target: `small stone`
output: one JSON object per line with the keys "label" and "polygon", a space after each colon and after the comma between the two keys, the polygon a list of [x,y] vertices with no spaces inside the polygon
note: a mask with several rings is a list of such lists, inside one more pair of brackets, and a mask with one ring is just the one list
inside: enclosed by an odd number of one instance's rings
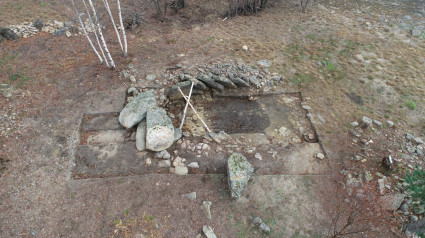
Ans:
{"label": "small stone", "polygon": [[422,205],[416,204],[413,206],[413,210],[414,214],[419,215],[423,214],[425,211],[425,205]]}
{"label": "small stone", "polygon": [[212,218],[210,209],[211,209],[212,202],[208,201],[204,201],[202,204],[201,209],[202,207],[202,209],[206,214],[208,219],[211,219]]}
{"label": "small stone", "polygon": [[258,87],[262,86],[260,85],[260,81],[258,80],[256,76],[250,76],[249,78],[249,82],[255,86]]}
{"label": "small stone", "polygon": [[146,80],[151,81],[153,81],[158,77],[154,74],[150,74],[146,76]]}
{"label": "small stone", "polygon": [[405,195],[403,194],[391,194],[383,196],[379,199],[379,202],[383,208],[387,210],[394,211],[398,209],[403,201],[405,197]]}
{"label": "small stone", "polygon": [[412,215],[409,216],[409,221],[412,222],[417,222],[418,220],[418,216]]}
{"label": "small stone", "polygon": [[260,230],[266,233],[270,233],[270,231],[271,231],[269,226],[268,226],[263,222],[261,218],[254,216],[256,217],[253,217],[252,221],[253,225],[257,226]]}
{"label": "small stone", "polygon": [[183,167],[185,166],[184,161],[185,163],[185,159],[182,158],[178,156],[178,157],[175,158],[173,162],[173,166],[176,167],[180,167],[178,166]]}
{"label": "small stone", "polygon": [[158,162],[158,167],[162,168],[166,167],[170,167],[171,165],[171,161],[169,160],[162,160]]}
{"label": "small stone", "polygon": [[266,67],[270,67],[271,65],[271,64],[270,60],[261,60],[257,62],[260,66]]}
{"label": "small stone", "polygon": [[383,179],[378,179],[378,186],[379,192],[382,196],[385,192],[385,186],[386,178],[381,178]]}
{"label": "small stone", "polygon": [[248,184],[249,179],[253,172],[254,172],[254,168],[242,154],[237,153],[233,153],[229,158],[227,163],[228,177],[228,181],[232,198],[239,198],[244,190]]}
{"label": "small stone", "polygon": [[41,30],[44,26],[44,24],[42,20],[41,19],[37,19],[33,24],[33,28],[34,27],[40,31],[41,31]]}
{"label": "small stone", "polygon": [[409,207],[407,203],[403,202],[400,207],[400,209],[399,207],[400,211],[404,212],[408,211]]}
{"label": "small stone", "polygon": [[243,44],[242,50],[247,51],[248,51],[248,46],[244,45]]}
{"label": "small stone", "polygon": [[421,145],[425,144],[423,140],[421,138],[417,137],[413,139],[414,142],[418,144],[423,144]]}
{"label": "small stone", "polygon": [[156,153],[156,156],[157,158],[170,159],[171,157],[167,150],[163,150],[161,151]]}
{"label": "small stone", "polygon": [[256,153],[255,156],[255,158],[261,161],[262,159],[262,157],[260,153]]}
{"label": "small stone", "polygon": [[381,127],[382,126],[382,122],[381,122],[377,120],[373,120],[373,123],[378,126]]}
{"label": "small stone", "polygon": [[138,151],[142,151],[146,149],[146,121],[144,120],[138,124],[136,132],[136,147]]}
{"label": "small stone", "polygon": [[198,162],[192,162],[188,164],[188,167],[195,169],[198,169],[199,167]]}
{"label": "small stone", "polygon": [[175,167],[174,173],[178,175],[184,175],[188,174],[188,168],[186,167],[179,166]]}
{"label": "small stone", "polygon": [[359,126],[358,125],[360,124],[356,121],[353,122],[349,124],[353,127]]}
{"label": "small stone", "polygon": [[363,125],[361,125],[365,128],[368,128],[372,126],[372,119],[369,118],[365,116],[364,115],[362,119]]}
{"label": "small stone", "polygon": [[306,110],[311,110],[311,107],[307,105],[302,105],[301,107]]}
{"label": "small stone", "polygon": [[145,164],[149,166],[149,164],[150,166],[152,162],[150,158],[148,158],[145,160]]}
{"label": "small stone", "polygon": [[132,83],[136,83],[137,81],[133,75],[130,76],[130,80]]}
{"label": "small stone", "polygon": [[211,227],[206,225],[207,226],[203,226],[203,232],[207,238],[217,238],[217,237],[214,232],[212,228]]}
{"label": "small stone", "polygon": [[386,121],[388,127],[390,127],[390,128],[394,126],[394,122],[393,122],[389,120]]}
{"label": "small stone", "polygon": [[192,192],[184,195],[183,196],[190,199],[191,200],[196,200],[197,197],[196,192]]}
{"label": "small stone", "polygon": [[358,181],[356,178],[350,178],[348,179],[347,179],[346,183],[346,187],[351,188],[359,187],[360,185],[359,179]]}
{"label": "small stone", "polygon": [[365,171],[365,178],[366,182],[370,182],[373,178],[373,176],[370,171]]}
{"label": "small stone", "polygon": [[181,129],[177,128],[175,128],[174,137],[174,141],[176,141],[180,140],[181,136],[182,138],[182,133]]}
{"label": "small stone", "polygon": [[411,34],[413,35],[411,36],[418,37],[421,35],[421,30],[419,29],[412,29]]}
{"label": "small stone", "polygon": [[408,133],[406,133],[406,139],[408,139],[410,141],[414,139],[414,136],[412,134]]}
{"label": "small stone", "polygon": [[318,158],[322,160],[322,158],[323,160],[325,156],[323,155],[325,154],[319,153],[315,156]]}

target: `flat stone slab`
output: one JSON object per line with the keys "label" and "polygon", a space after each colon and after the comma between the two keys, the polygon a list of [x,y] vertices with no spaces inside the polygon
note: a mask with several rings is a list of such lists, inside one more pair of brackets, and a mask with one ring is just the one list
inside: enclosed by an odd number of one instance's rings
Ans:
{"label": "flat stone slab", "polygon": [[[157,159],[154,152],[138,152],[134,142],[125,142],[125,143],[102,145],[81,145],[77,147],[74,175],[73,177],[77,179],[81,178],[110,177],[119,176],[140,175],[158,173],[169,173],[169,168],[162,168],[158,166],[160,159]],[[302,143],[290,147],[278,149],[275,158],[260,147],[257,152],[260,152],[263,157],[261,161],[256,158],[254,153],[249,154],[245,153],[247,160],[254,166],[255,170],[254,175],[272,175],[281,174],[294,175],[298,174],[309,175],[318,175],[325,174],[329,167],[326,160],[319,160],[314,156],[321,151],[319,143]],[[230,154],[226,152],[199,156],[196,151],[186,150],[179,154],[179,156],[186,159],[186,165],[196,161],[199,165],[199,168],[189,168],[189,174],[226,174],[227,166],[227,160]],[[147,158],[151,158],[152,164],[149,166],[144,165]],[[178,147],[175,145],[168,150],[173,151]]]}
{"label": "flat stone slab", "polygon": [[108,130],[114,130],[125,129],[120,123],[118,119],[118,117],[119,113],[103,113],[101,114],[86,114],[83,118],[81,129],[85,131],[89,131]]}
{"label": "flat stone slab", "polygon": [[111,144],[111,143],[115,144],[119,143],[123,143],[125,138],[126,132],[125,130],[105,130],[101,131],[97,131],[92,133],[88,133],[87,144]]}

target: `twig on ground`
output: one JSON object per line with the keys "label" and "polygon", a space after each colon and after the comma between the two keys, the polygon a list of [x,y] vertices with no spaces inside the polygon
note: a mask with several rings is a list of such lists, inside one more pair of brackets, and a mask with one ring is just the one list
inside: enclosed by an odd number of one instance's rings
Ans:
{"label": "twig on ground", "polygon": [[182,119],[179,129],[181,130],[183,126],[186,114],[187,108],[190,102],[190,99],[191,97],[194,84],[193,82],[192,82],[189,94],[188,99],[185,106]]}
{"label": "twig on ground", "polygon": [[181,93],[183,97],[188,103],[191,108],[195,114],[199,119],[202,123],[209,133],[211,133],[212,132],[206,124],[199,115],[196,111],[192,105],[189,101],[187,97],[187,95],[186,97],[180,88],[178,88],[179,92]]}

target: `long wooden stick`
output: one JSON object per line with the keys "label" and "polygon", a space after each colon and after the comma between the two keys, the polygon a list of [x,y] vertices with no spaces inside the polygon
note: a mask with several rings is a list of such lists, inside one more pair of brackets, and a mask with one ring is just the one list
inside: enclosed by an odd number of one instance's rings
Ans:
{"label": "long wooden stick", "polygon": [[127,51],[127,40],[124,26],[123,24],[122,13],[120,5],[120,0],[117,0],[118,10],[120,23],[121,29],[123,35],[124,47],[124,57],[127,57],[128,52]]}
{"label": "long wooden stick", "polygon": [[111,11],[109,5],[108,0],[103,0],[105,7],[109,15],[115,31],[119,42],[119,44],[123,53],[124,53],[124,49],[122,43],[120,34],[117,28]]}
{"label": "long wooden stick", "polygon": [[184,122],[186,114],[187,109],[189,104],[192,93],[193,88],[194,84],[193,82],[192,82],[189,94],[188,99],[186,103],[185,108],[183,114],[182,120],[179,129],[180,127],[180,131],[182,129]]}
{"label": "long wooden stick", "polygon": [[188,96],[185,96],[181,89],[178,87],[179,92],[181,93],[183,97],[189,104],[189,105],[195,114],[200,120],[203,124],[205,128],[206,128],[208,132],[212,132],[211,131],[206,124],[199,115],[196,111],[192,105],[189,101],[187,97]]}
{"label": "long wooden stick", "polygon": [[103,46],[108,57],[110,62],[110,67],[111,69],[115,69],[115,65],[111,55],[106,44],[106,42],[103,36],[103,34],[101,28],[96,12],[95,8],[93,4],[92,0],[88,0],[93,12],[98,29],[99,35],[101,39]]}
{"label": "long wooden stick", "polygon": [[103,60],[90,38],[87,31],[86,32],[85,26],[81,18],[81,16],[77,8],[76,7],[74,0],[72,0],[72,4],[73,6],[79,21],[84,33],[92,48],[98,57],[101,63],[102,64],[103,64]]}
{"label": "long wooden stick", "polygon": [[105,63],[107,67],[111,67],[110,66],[106,57],[103,49],[100,43],[96,28],[92,19],[91,14],[88,8],[85,0],[82,0],[83,3],[87,13],[90,24],[90,28],[91,26],[94,30],[95,37],[97,42],[97,44],[101,52]]}

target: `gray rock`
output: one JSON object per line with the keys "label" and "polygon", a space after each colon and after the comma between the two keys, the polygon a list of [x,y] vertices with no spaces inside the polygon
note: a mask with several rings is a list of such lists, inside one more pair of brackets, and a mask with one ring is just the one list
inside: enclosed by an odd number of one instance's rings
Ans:
{"label": "gray rock", "polygon": [[16,34],[11,30],[7,28],[1,28],[0,31],[0,35],[2,35],[5,39],[10,40],[16,40],[18,39],[18,35]]}
{"label": "gray rock", "polygon": [[132,127],[141,121],[146,118],[147,111],[148,109],[156,106],[156,101],[153,90],[149,90],[141,93],[125,106],[125,108],[121,112],[119,116],[119,120],[122,125],[127,128],[131,128]]}
{"label": "gray rock", "polygon": [[245,81],[239,78],[235,77],[236,78],[231,77],[230,80],[235,84],[240,87],[250,87],[250,85]]}
{"label": "gray rock", "polygon": [[192,192],[184,195],[183,196],[191,200],[196,200],[197,197],[196,192]]}
{"label": "gray rock", "polygon": [[409,141],[414,139],[414,136],[412,134],[408,133],[406,133],[406,139],[410,140]]}
{"label": "gray rock", "polygon": [[385,184],[386,178],[381,178],[383,179],[378,179],[378,188],[381,195],[383,195],[385,192]]}
{"label": "gray rock", "polygon": [[130,80],[132,83],[136,83],[137,82],[136,78],[132,75],[130,76]]}
{"label": "gray rock", "polygon": [[322,153],[318,153],[316,156],[317,158],[321,159],[321,160],[325,158],[325,157]]}
{"label": "gray rock", "polygon": [[418,144],[423,144],[421,145],[425,144],[423,140],[421,138],[417,137],[413,139],[414,142]]}
{"label": "gray rock", "polygon": [[217,237],[214,232],[212,228],[211,227],[206,225],[207,226],[203,226],[203,232],[207,238],[217,238]]}
{"label": "gray rock", "polygon": [[250,76],[249,78],[249,82],[254,85],[254,86],[259,87],[261,86],[260,82],[257,78],[256,76]]}
{"label": "gray rock", "polygon": [[171,157],[167,150],[163,150],[161,151],[156,153],[156,156],[157,158],[170,159]]}
{"label": "gray rock", "polygon": [[237,86],[230,80],[225,77],[220,76],[215,79],[216,82],[224,86],[224,87],[231,88],[237,88]]}
{"label": "gray rock", "polygon": [[64,27],[63,27],[59,29],[52,33],[54,34],[51,35],[56,36],[60,36],[65,35],[68,30],[68,28]]}
{"label": "gray rock", "polygon": [[44,26],[44,24],[42,20],[41,19],[37,19],[33,24],[33,28],[34,27],[40,31],[41,31]]}
{"label": "gray rock", "polygon": [[365,171],[365,178],[366,182],[370,182],[373,178],[373,176],[370,171]]}
{"label": "gray rock", "polygon": [[425,211],[425,205],[422,205],[416,204],[413,206],[413,210],[414,214],[419,215],[424,213]]}
{"label": "gray rock", "polygon": [[257,62],[260,66],[266,67],[270,67],[271,65],[271,64],[270,60],[261,60]]}
{"label": "gray rock", "polygon": [[144,119],[143,121],[139,123],[137,128],[136,135],[136,147],[138,151],[142,151],[146,149],[146,122]]}
{"label": "gray rock", "polygon": [[179,140],[182,136],[182,130],[178,128],[175,128],[174,138],[174,142],[175,141]]}
{"label": "gray rock", "polygon": [[166,112],[163,108],[154,107],[148,109],[146,115],[147,130],[146,139],[146,148],[153,151],[160,151],[164,150],[168,148],[173,144],[174,140],[174,127],[171,120],[168,116]]}
{"label": "gray rock", "polygon": [[412,29],[411,34],[413,35],[411,36],[418,37],[422,34],[422,33],[420,29]]}
{"label": "gray rock", "polygon": [[220,91],[221,93],[224,89],[224,86],[216,82],[211,78],[206,75],[200,75],[196,77],[198,78],[197,79],[201,81],[207,85],[207,86]]}
{"label": "gray rock", "polygon": [[400,207],[400,209],[399,207],[400,211],[405,212],[409,210],[409,205],[407,203],[403,202]]}
{"label": "gray rock", "polygon": [[348,188],[352,188],[359,187],[360,185],[360,181],[355,178],[349,178],[348,180],[347,178],[346,185]]}
{"label": "gray rock", "polygon": [[170,167],[171,165],[171,161],[169,160],[160,160],[158,163],[158,167],[162,168],[166,167]]}
{"label": "gray rock", "polygon": [[381,127],[382,126],[382,122],[381,122],[377,120],[373,120],[373,123],[378,126]]}
{"label": "gray rock", "polygon": [[199,166],[198,162],[192,162],[188,164],[188,167],[196,169],[200,168],[199,167]]}
{"label": "gray rock", "polygon": [[361,125],[365,128],[368,128],[372,126],[372,119],[369,118],[365,116],[364,115],[362,119],[363,125]]}
{"label": "gray rock", "polygon": [[129,94],[133,96],[137,96],[139,92],[138,91],[135,87],[132,87],[128,89],[127,92]]}
{"label": "gray rock", "polygon": [[4,38],[1,34],[0,37],[0,44],[1,44]]}
{"label": "gray rock", "polygon": [[252,221],[253,225],[257,226],[260,230],[266,233],[270,233],[270,227],[265,224],[262,220],[262,219],[256,216],[254,217],[253,217]]}
{"label": "gray rock", "polygon": [[394,126],[394,122],[393,122],[389,120],[386,121],[388,127],[393,127]]}
{"label": "gray rock", "polygon": [[204,201],[201,206],[201,208],[206,214],[208,219],[211,219],[212,218],[210,209],[211,209],[212,202],[208,201]]}
{"label": "gray rock", "polygon": [[405,195],[403,194],[388,194],[390,195],[385,195],[381,197],[380,196],[379,202],[382,207],[387,210],[394,211],[398,209],[403,201],[405,197]]}
{"label": "gray rock", "polygon": [[146,76],[146,80],[153,81],[158,77],[154,74],[150,74]]}
{"label": "gray rock", "polygon": [[[180,82],[178,83],[172,87],[171,88],[168,93],[168,97],[173,100],[183,98],[183,97],[178,89],[180,86],[180,88],[183,92],[185,95],[189,95],[190,90],[191,86],[191,81],[183,81],[185,82]],[[193,96],[195,94],[201,94],[203,93],[202,90],[206,89],[206,85],[199,81],[198,81],[196,85],[194,83],[194,86],[192,92]]]}
{"label": "gray rock", "polygon": [[418,217],[414,215],[410,215],[409,217],[409,221],[412,222],[417,222],[418,221]]}
{"label": "gray rock", "polygon": [[239,198],[246,187],[248,183],[250,177],[254,171],[254,168],[242,154],[237,153],[233,153],[229,158],[227,163],[228,181],[230,189],[231,197],[234,198]]}
{"label": "gray rock", "polygon": [[178,175],[184,175],[188,174],[188,168],[184,166],[176,166],[174,169],[174,173]]}
{"label": "gray rock", "polygon": [[358,125],[360,124],[356,121],[353,122],[349,124],[353,127],[359,126]]}

